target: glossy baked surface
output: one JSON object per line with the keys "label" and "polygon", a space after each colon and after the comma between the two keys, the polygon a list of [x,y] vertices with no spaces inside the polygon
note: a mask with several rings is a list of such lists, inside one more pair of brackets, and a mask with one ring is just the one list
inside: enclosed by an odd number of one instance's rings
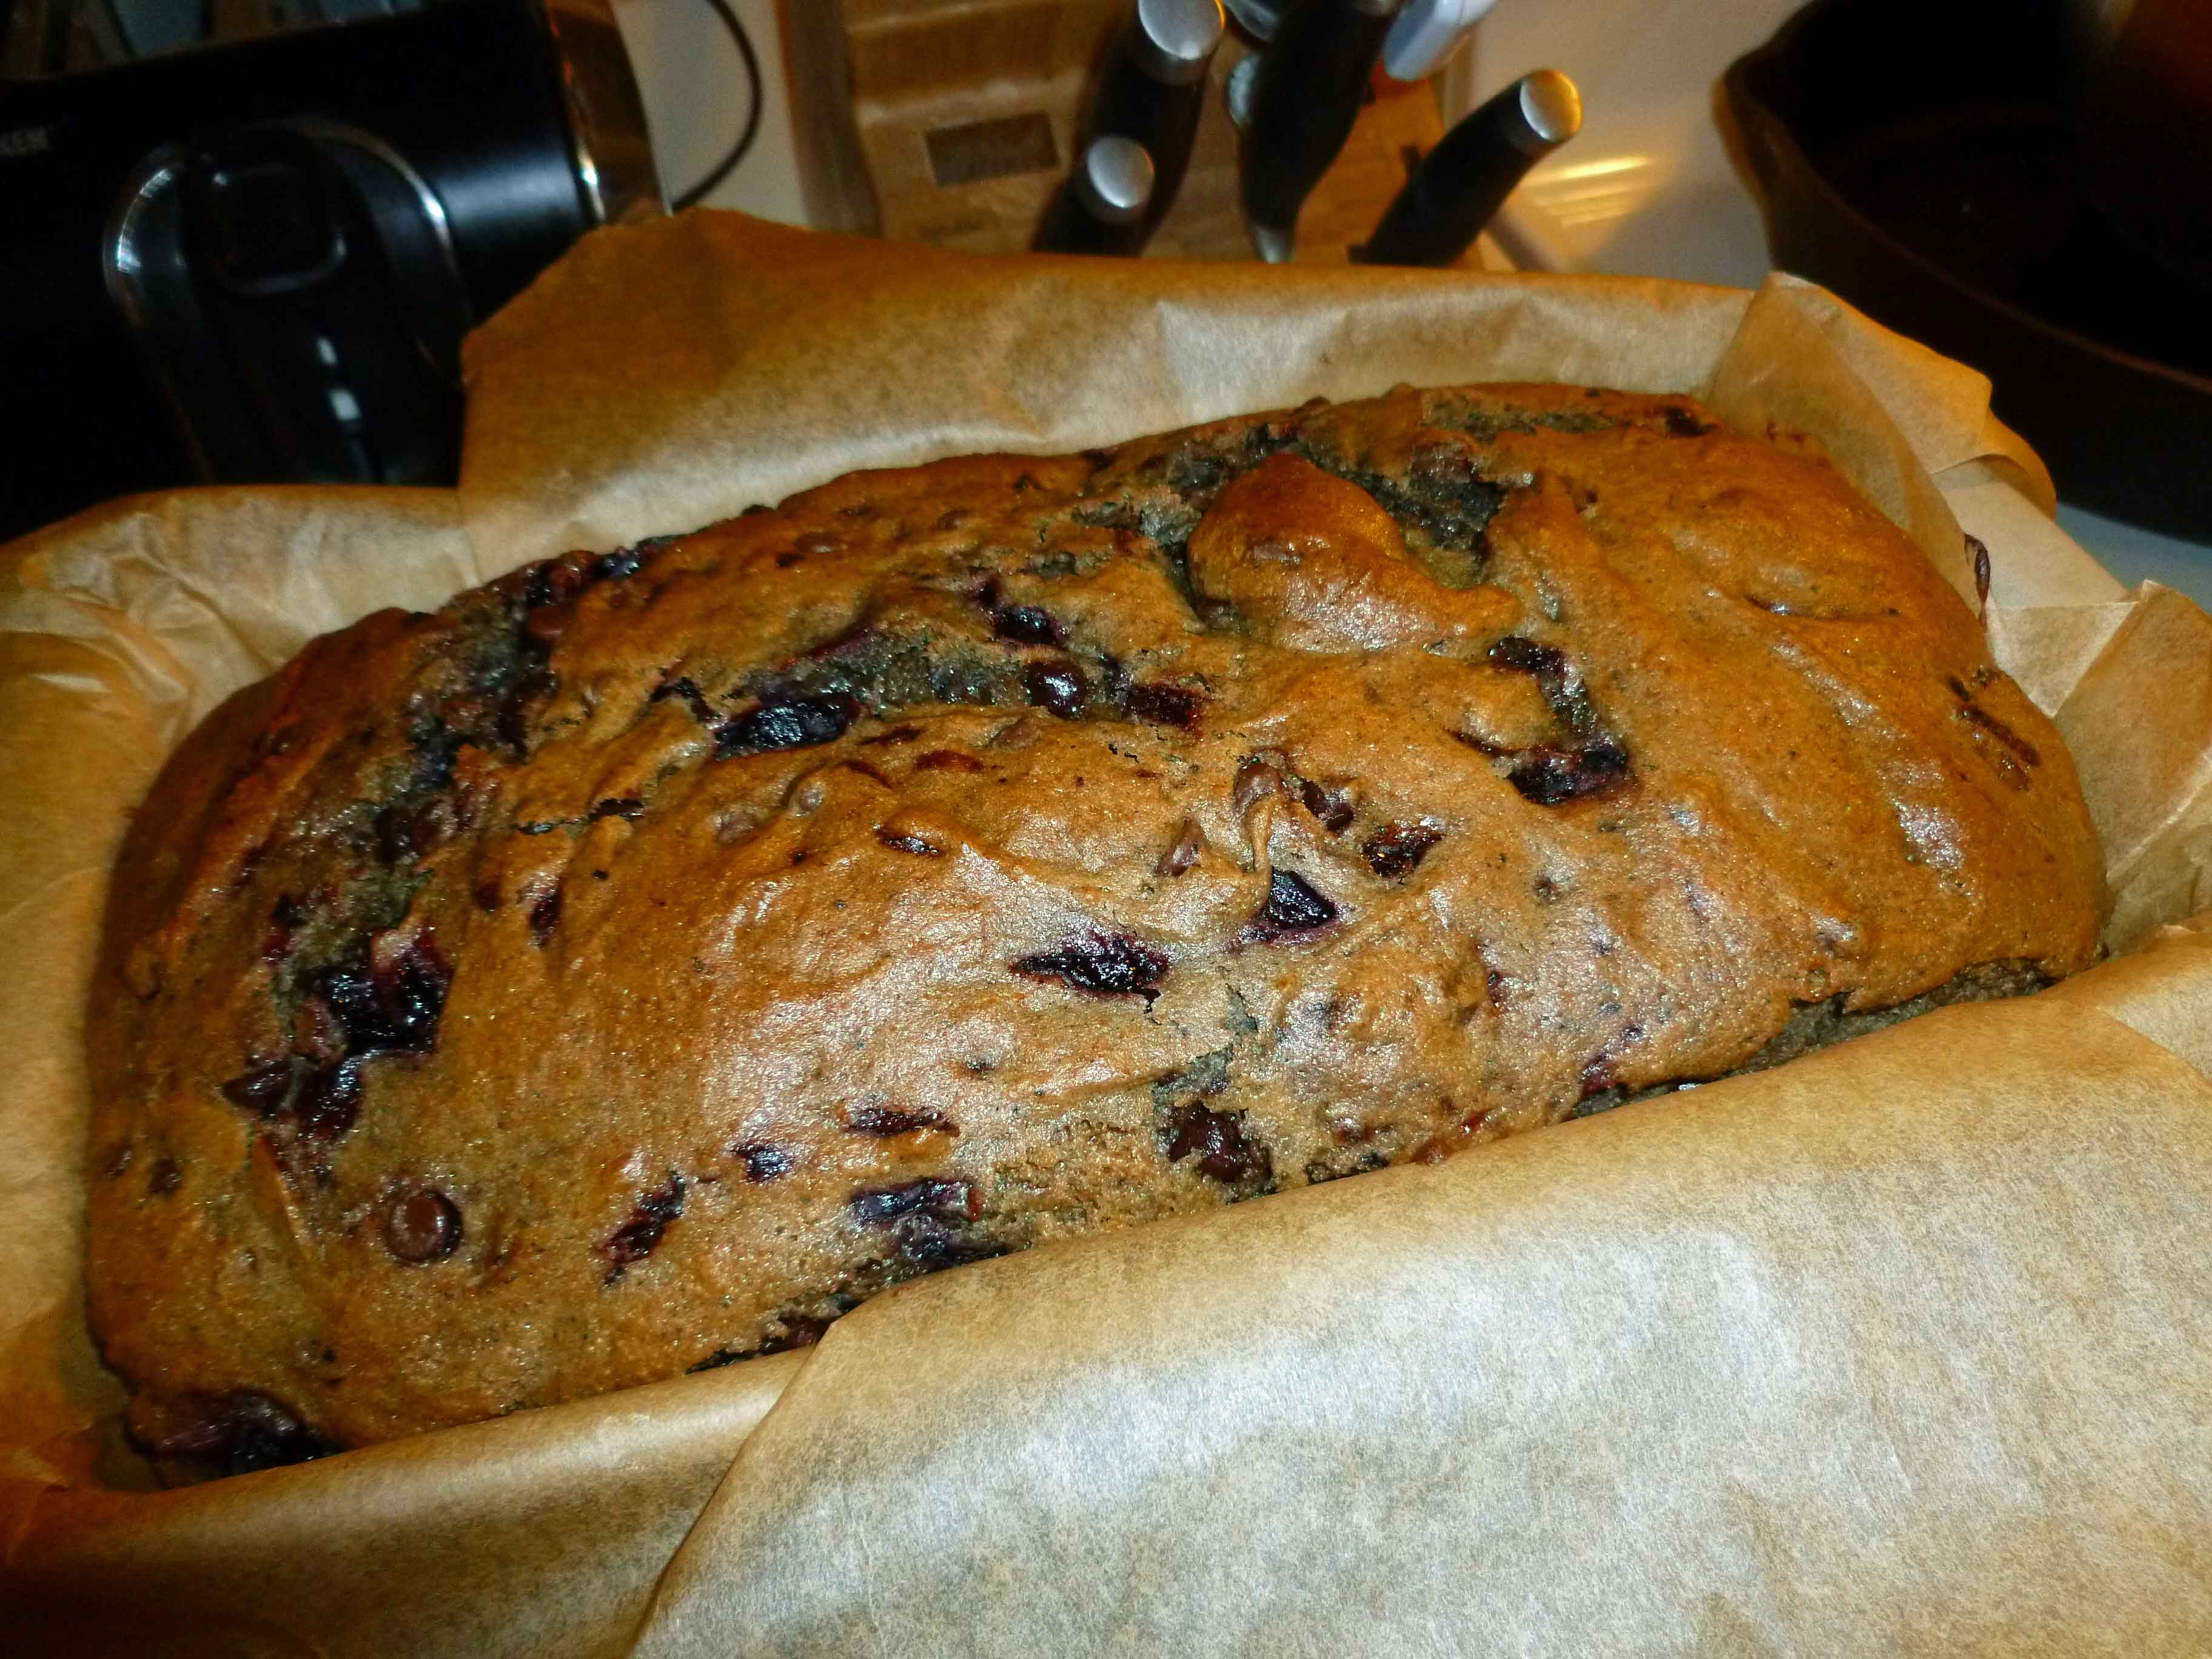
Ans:
{"label": "glossy baked surface", "polygon": [[1428,392],[1240,419],[1076,458],[979,457],[848,478],[685,538],[520,572],[430,617],[370,616],[222,708],[167,768],[122,856],[94,1007],[91,1312],[144,1441],[181,1463],[233,1468],[606,1390],[811,1337],[854,1300],[902,1277],[1038,1242],[1456,1150],[1661,1084],[1736,1069],[1783,1033],[1953,984],[2017,988],[2088,963],[2101,899],[2095,841],[2057,735],[1989,659],[1978,623],[1904,537],[1820,459],[1727,433],[1689,400],[1510,386]]}

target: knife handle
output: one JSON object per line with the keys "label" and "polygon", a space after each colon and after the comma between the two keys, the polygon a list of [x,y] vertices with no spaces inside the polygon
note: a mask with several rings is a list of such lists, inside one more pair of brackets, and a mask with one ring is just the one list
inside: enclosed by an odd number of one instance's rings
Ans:
{"label": "knife handle", "polygon": [[1288,258],[1300,208],[1336,158],[1353,129],[1381,46],[1402,0],[1293,0],[1261,60],[1241,153],[1242,195],[1249,228],[1263,258]]}
{"label": "knife handle", "polygon": [[1207,70],[1225,28],[1219,0],[1138,0],[1110,48],[1086,131],[1093,136],[1118,135],[1133,139],[1148,150],[1153,165],[1152,199],[1144,219],[1147,227],[1157,225],[1171,207],[1188,167],[1202,112]]}
{"label": "knife handle", "polygon": [[1109,135],[1094,139],[1085,149],[1071,175],[1048,208],[1031,246],[1040,252],[1127,255],[1139,252],[1146,234],[1146,216],[1154,187],[1152,159],[1143,146],[1123,136]]}
{"label": "knife handle", "polygon": [[1531,74],[1498,94],[1457,124],[1431,151],[1385,212],[1373,235],[1351,255],[1359,264],[1444,267],[1463,254],[1535,162],[1574,136],[1583,116],[1578,92],[1568,76],[1548,69]]}

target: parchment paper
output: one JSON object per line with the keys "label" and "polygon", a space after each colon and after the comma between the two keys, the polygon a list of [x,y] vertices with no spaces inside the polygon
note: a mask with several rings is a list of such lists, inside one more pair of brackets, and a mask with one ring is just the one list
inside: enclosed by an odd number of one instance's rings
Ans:
{"label": "parchment paper", "polygon": [[[39,1650],[286,1654],[1047,1651],[2185,1652],[2212,1645],[2212,1409],[2202,1273],[2212,1229],[2212,933],[2172,925],[2212,902],[2212,621],[2165,589],[2126,597],[2049,525],[2040,465],[1987,414],[1987,383],[1786,278],[1758,295],[1642,282],[972,258],[701,215],[595,234],[471,342],[468,453],[461,492],[196,492],[117,505],[0,550],[0,842],[14,878],[0,923],[0,1618]],[[1235,411],[1416,381],[1522,378],[1703,392],[1741,429],[1807,429],[1972,598],[1961,522],[1991,545],[1994,648],[2069,735],[2106,845],[2120,959],[2028,1002],[1952,1010],[1781,1068],[1504,1143],[1434,1169],[1407,1168],[938,1275],[872,1301],[801,1353],[180,1492],[151,1493],[101,1428],[119,1396],[84,1336],[77,1285],[84,1098],[78,1015],[108,863],[129,807],[191,720],[322,630],[384,603],[421,608],[530,556],[686,528],[849,469],[986,447],[1057,451]]]}

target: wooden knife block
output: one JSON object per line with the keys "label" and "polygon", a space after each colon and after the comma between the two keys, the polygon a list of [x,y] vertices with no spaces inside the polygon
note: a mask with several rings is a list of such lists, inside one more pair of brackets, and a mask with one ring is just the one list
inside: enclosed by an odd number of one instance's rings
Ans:
{"label": "wooden knife block", "polygon": [[[842,31],[854,135],[880,234],[981,252],[1024,250],[1046,206],[1072,165],[1091,80],[1133,0],[842,0]],[[1401,83],[1379,76],[1342,154],[1307,202],[1299,223],[1298,260],[1338,264],[1370,233],[1418,160],[1442,135],[1438,103],[1429,82]],[[1227,114],[1222,85],[1247,49],[1233,31],[1216,57],[1189,168],[1175,205],[1148,245],[1148,257],[1214,259],[1253,258],[1238,204],[1237,131]]]}

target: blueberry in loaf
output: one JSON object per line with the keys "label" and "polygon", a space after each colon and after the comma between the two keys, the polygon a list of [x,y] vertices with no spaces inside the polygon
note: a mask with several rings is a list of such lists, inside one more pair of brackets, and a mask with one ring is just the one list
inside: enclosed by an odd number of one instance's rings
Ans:
{"label": "blueberry in loaf", "polygon": [[1054,1239],[1456,1151],[1644,1091],[1759,1064],[1935,999],[2027,989],[2085,965],[2098,939],[2100,865],[2070,763],[2054,731],[1990,661],[1977,620],[1909,542],[1817,456],[1729,433],[1691,400],[1527,386],[1424,391],[1236,419],[1073,457],[982,456],[848,477],[692,535],[528,568],[429,615],[374,614],[230,701],[172,759],[129,836],[114,881],[92,1019],[91,1314],[143,1443],[176,1468],[234,1470],[611,1389],[811,1340],[842,1310],[908,1276]]}

